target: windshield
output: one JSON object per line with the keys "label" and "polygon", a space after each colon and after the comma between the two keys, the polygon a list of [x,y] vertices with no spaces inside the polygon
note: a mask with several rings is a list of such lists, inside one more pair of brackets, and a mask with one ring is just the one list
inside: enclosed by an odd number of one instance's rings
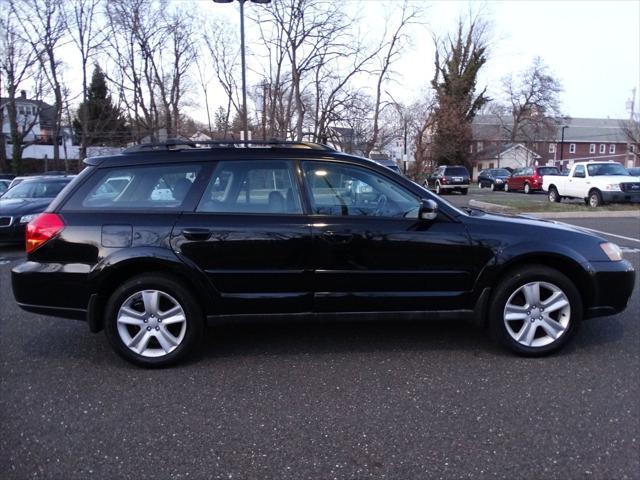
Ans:
{"label": "windshield", "polygon": [[616,176],[629,176],[629,174],[623,166],[618,163],[608,163],[604,164],[597,164],[587,165],[587,169],[590,176],[609,176],[607,175]]}
{"label": "windshield", "polygon": [[497,170],[492,170],[492,174],[496,176],[510,176],[511,174],[508,170],[504,169],[495,169]]}
{"label": "windshield", "polygon": [[560,173],[557,167],[539,167],[538,170],[538,175],[542,176],[547,175],[559,175]]}
{"label": "windshield", "polygon": [[3,199],[15,198],[54,198],[64,187],[70,180],[63,180],[61,181],[25,181],[13,187],[2,196]]}

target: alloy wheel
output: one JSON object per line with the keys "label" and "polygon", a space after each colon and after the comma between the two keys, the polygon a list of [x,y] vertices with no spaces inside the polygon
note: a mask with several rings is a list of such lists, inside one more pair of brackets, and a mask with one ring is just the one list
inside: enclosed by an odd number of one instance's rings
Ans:
{"label": "alloy wheel", "polygon": [[167,293],[157,290],[143,290],[135,293],[128,297],[119,308],[117,315],[117,329],[120,339],[127,348],[133,352],[144,357],[159,357],[169,354],[179,346],[185,337],[187,320],[184,309],[176,299]]}
{"label": "alloy wheel", "polygon": [[569,328],[571,317],[571,308],[569,300],[565,292],[557,286],[549,282],[535,281],[521,286],[514,291],[506,302],[503,314],[503,320],[508,334],[521,345],[532,348],[547,346],[558,340]]}

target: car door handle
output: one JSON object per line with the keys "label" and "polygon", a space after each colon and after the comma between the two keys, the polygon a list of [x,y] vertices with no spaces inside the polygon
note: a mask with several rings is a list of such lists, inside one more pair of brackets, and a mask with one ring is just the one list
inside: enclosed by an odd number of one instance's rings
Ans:
{"label": "car door handle", "polygon": [[350,233],[341,233],[330,231],[326,231],[322,233],[322,237],[327,241],[331,243],[338,244],[343,244],[348,243],[352,240],[354,235]]}
{"label": "car door handle", "polygon": [[211,235],[211,230],[204,228],[187,228],[182,230],[182,233],[185,238],[191,240],[207,240]]}

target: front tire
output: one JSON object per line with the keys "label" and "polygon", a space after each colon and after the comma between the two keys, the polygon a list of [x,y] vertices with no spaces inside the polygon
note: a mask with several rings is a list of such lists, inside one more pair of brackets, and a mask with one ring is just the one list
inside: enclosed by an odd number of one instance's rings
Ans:
{"label": "front tire", "polygon": [[604,204],[601,193],[597,190],[593,190],[589,193],[588,202],[589,206],[593,208],[596,208],[603,205]]}
{"label": "front tire", "polygon": [[504,186],[504,190],[505,192],[509,192],[509,187],[507,183],[505,183]]}
{"label": "front tire", "polygon": [[135,276],[116,289],[107,302],[105,321],[105,333],[113,349],[125,359],[140,366],[149,367],[164,367],[182,360],[195,351],[202,338],[204,329],[204,319],[201,308],[192,294],[177,279],[161,274]]}
{"label": "front tire", "polygon": [[525,183],[524,186],[524,193],[526,194],[530,194],[531,192],[531,188],[529,184],[527,183]]}
{"label": "front tire", "polygon": [[490,185],[490,189],[492,192],[496,190],[496,187],[494,182],[493,181]]}
{"label": "front tire", "polygon": [[489,315],[490,328],[492,335],[501,345],[518,354],[528,356],[543,356],[559,350],[574,336],[581,322],[583,313],[581,297],[577,288],[566,276],[554,269],[542,266],[531,266],[521,268],[509,274],[498,284],[492,299]]}

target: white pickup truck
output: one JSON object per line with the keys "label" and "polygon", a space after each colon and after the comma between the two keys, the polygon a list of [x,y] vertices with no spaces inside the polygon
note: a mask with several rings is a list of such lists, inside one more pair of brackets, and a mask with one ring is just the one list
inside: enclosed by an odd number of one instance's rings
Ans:
{"label": "white pickup truck", "polygon": [[572,167],[568,176],[554,175],[544,175],[542,189],[548,193],[549,202],[560,202],[562,198],[579,198],[584,200],[586,204],[592,207],[596,207],[608,202],[640,202],[640,177],[631,176],[621,164],[613,161],[591,161],[576,163]]}

